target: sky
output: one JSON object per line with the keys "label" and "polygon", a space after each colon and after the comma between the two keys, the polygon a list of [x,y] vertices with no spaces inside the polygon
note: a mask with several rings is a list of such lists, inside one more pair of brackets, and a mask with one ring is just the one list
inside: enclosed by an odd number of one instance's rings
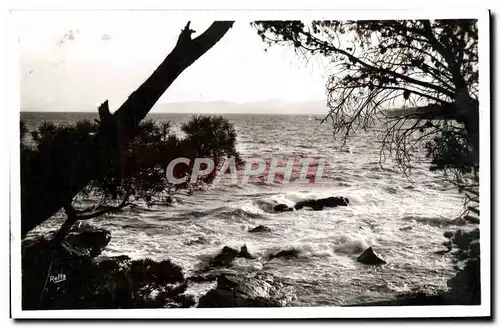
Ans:
{"label": "sky", "polygon": [[[141,84],[173,48],[179,33],[189,19],[187,14],[176,12],[129,11],[53,12],[46,11],[32,12],[12,12],[17,27],[20,75],[21,109],[35,111],[94,111],[100,103],[108,98],[111,111],[115,110],[125,101],[129,94]],[[307,62],[290,48],[277,46],[269,48],[259,37],[248,21],[236,21],[232,29],[210,50],[179,76],[158,102],[163,103],[222,101],[244,103],[271,101],[275,103],[306,102],[326,103],[325,86],[327,76],[324,63],[319,61]],[[193,19],[191,25],[197,35],[205,30],[212,22],[205,19]]]}

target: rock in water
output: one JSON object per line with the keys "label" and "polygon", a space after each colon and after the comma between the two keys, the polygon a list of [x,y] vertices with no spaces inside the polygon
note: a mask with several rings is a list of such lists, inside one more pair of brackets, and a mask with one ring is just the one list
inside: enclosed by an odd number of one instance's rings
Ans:
{"label": "rock in water", "polygon": [[224,247],[220,253],[210,261],[209,266],[213,267],[214,266],[228,266],[239,254],[238,250],[232,248],[227,246],[224,246]]}
{"label": "rock in water", "polygon": [[248,251],[248,249],[246,245],[242,246],[238,255],[238,257],[240,257],[250,259],[254,259],[255,257],[251,255]]}
{"label": "rock in water", "polygon": [[291,211],[294,209],[285,204],[279,204],[275,206],[274,206],[273,210],[276,212],[280,212]]}
{"label": "rock in water", "polygon": [[332,207],[343,206],[347,206],[349,205],[349,201],[347,198],[343,197],[327,197],[329,198],[319,199],[317,202],[325,207]]}
{"label": "rock in water", "polygon": [[87,261],[100,255],[111,239],[111,233],[107,230],[98,228],[85,224],[79,224],[72,228],[66,237],[60,245],[54,245],[51,240],[56,231],[51,234],[25,238],[22,242],[22,259],[29,267],[39,265],[48,266],[52,260],[57,261],[68,259],[80,261]]}
{"label": "rock in water", "polygon": [[306,200],[302,201],[298,201],[295,205],[294,208],[297,210],[302,209],[304,207],[313,207],[318,202],[315,200]]}
{"label": "rock in water", "polygon": [[452,238],[454,234],[454,232],[450,231],[445,231],[447,232],[443,232],[445,233],[443,234],[445,238]]}
{"label": "rock in water", "polygon": [[320,211],[324,209],[324,206],[321,204],[315,204],[311,207],[312,209],[312,210],[316,211]]}
{"label": "rock in water", "polygon": [[111,239],[111,233],[107,230],[96,228],[86,224],[80,224],[73,227],[68,234],[65,239],[65,245],[82,251],[87,253],[90,258],[93,258],[101,254],[105,247],[107,246]]}
{"label": "rock in water", "polygon": [[357,257],[357,261],[365,264],[372,265],[380,265],[388,263],[379,255],[373,251],[372,247],[370,247],[364,251],[361,255]]}
{"label": "rock in water", "polygon": [[[144,259],[138,260],[132,262],[130,268],[130,272],[133,276],[137,276],[143,278],[144,275],[150,279],[150,280],[154,279],[154,282],[156,282],[160,285],[165,284],[182,282],[184,278],[181,267],[173,263],[169,260],[165,260],[158,262],[152,260],[148,258]],[[144,283],[147,283],[147,279],[145,279]]]}
{"label": "rock in water", "polygon": [[[471,243],[473,241],[477,239],[478,241],[479,237],[479,228],[478,230],[477,228],[472,231],[468,232],[464,232],[464,231],[460,229],[453,233],[452,232],[451,240],[454,245],[461,249],[467,249]],[[449,236],[449,232],[447,235]]]}
{"label": "rock in water", "polygon": [[207,270],[214,267],[222,267],[229,266],[236,257],[251,259],[256,258],[250,254],[246,245],[243,245],[239,251],[230,247],[226,246],[222,249],[220,253],[210,261],[208,267],[206,268]]}
{"label": "rock in water", "polygon": [[263,225],[260,225],[248,231],[251,233],[264,232],[271,232],[271,229]]}
{"label": "rock in water", "polygon": [[349,200],[344,197],[327,197],[329,198],[324,198],[300,201],[295,204],[294,208],[297,210],[301,209],[305,207],[310,207],[314,210],[321,210],[325,207],[349,206]]}
{"label": "rock in water", "polygon": [[199,275],[192,276],[187,278],[186,280],[189,282],[201,283],[206,282],[212,282],[217,280],[217,276],[213,274],[197,274]]}
{"label": "rock in water", "polygon": [[304,206],[304,204],[299,202],[295,204],[294,207],[295,210],[299,210],[303,208]]}
{"label": "rock in water", "polygon": [[295,249],[292,249],[288,250],[283,250],[275,254],[270,256],[270,259],[277,258],[294,258],[298,257],[299,251]]}
{"label": "rock in water", "polygon": [[211,290],[206,294],[200,298],[198,306],[200,308],[252,307],[280,307],[281,305],[278,299],[280,296],[280,289],[284,286],[267,277],[258,274],[253,277],[233,275],[222,275],[217,278],[217,287]]}

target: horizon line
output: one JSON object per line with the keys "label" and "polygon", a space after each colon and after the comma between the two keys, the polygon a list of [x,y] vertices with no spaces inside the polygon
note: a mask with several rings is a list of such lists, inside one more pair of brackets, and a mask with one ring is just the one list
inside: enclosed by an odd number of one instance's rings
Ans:
{"label": "horizon line", "polygon": [[[212,115],[284,115],[307,116],[318,116],[327,115],[327,112],[323,113],[313,113],[311,114],[307,113],[303,113],[271,112],[195,112],[191,111],[175,112],[166,112],[162,111],[160,112],[150,112],[146,115],[155,114],[189,114]],[[48,111],[32,110],[22,110],[18,113],[72,113],[79,114],[83,113],[87,114],[94,113],[98,116],[98,111],[79,111],[81,110],[75,111],[66,111],[52,110]]]}

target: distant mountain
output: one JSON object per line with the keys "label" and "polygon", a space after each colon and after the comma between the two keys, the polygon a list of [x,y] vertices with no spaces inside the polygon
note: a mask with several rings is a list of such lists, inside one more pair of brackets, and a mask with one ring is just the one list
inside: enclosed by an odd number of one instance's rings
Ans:
{"label": "distant mountain", "polygon": [[245,103],[239,103],[223,101],[214,101],[212,102],[194,102],[168,103],[158,104],[153,107],[151,113],[179,113],[222,114],[281,114],[326,115],[328,110],[324,101],[298,102],[294,103],[290,102],[272,101]]}
{"label": "distant mountain", "polygon": [[456,116],[456,112],[451,105],[444,106],[435,104],[430,104],[432,105],[401,108],[396,108],[390,109],[386,111],[388,117],[393,118],[397,118],[405,116],[409,118],[430,119],[454,119]]}

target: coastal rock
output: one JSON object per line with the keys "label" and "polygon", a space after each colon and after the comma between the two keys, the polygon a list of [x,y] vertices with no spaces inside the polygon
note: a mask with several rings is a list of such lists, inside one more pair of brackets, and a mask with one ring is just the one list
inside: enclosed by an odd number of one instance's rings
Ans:
{"label": "coastal rock", "polygon": [[216,287],[200,298],[198,308],[238,307],[279,307],[283,304],[278,300],[279,292],[282,287],[282,285],[269,278],[264,279],[257,274],[251,277],[247,276],[229,275],[222,275],[218,277]]}
{"label": "coastal rock", "polygon": [[255,257],[251,255],[248,251],[248,249],[246,245],[245,245],[243,246],[242,246],[238,255],[238,257],[250,259],[254,259]]}
{"label": "coastal rock", "polygon": [[279,204],[275,206],[274,206],[273,210],[276,212],[280,212],[291,211],[294,209],[285,204]]}
{"label": "coastal rock", "polygon": [[[93,258],[100,254],[111,238],[108,231],[90,226],[76,227],[60,245],[56,245],[43,235],[27,239],[22,242],[22,306],[24,310],[85,309],[150,308],[179,307],[193,305],[188,298],[181,297],[187,287],[181,268],[168,260],[158,262],[148,259],[133,261],[127,256]],[[86,229],[79,233],[77,229]]]}
{"label": "coastal rock", "polygon": [[255,200],[255,205],[262,210],[267,213],[271,213],[274,212],[274,206],[278,205],[277,201],[273,200],[269,200],[259,199],[257,200]]}
{"label": "coastal rock", "polygon": [[[478,240],[479,240],[479,229],[476,229],[472,231],[468,232],[464,232],[464,231],[460,229],[455,232],[450,234],[446,234],[445,237],[450,238],[453,244],[457,247],[461,249],[465,249],[469,248],[469,247],[473,241]],[[446,236],[451,236],[449,237]]]}
{"label": "coastal rock", "polygon": [[443,236],[446,238],[452,238],[454,234],[455,233],[451,231],[448,231],[444,232]]}
{"label": "coastal rock", "polygon": [[443,291],[439,291],[433,295],[426,292],[411,292],[400,295],[395,299],[358,304],[350,304],[347,306],[395,306],[418,305],[481,305],[481,276],[480,259],[479,228],[468,232],[460,230],[454,232],[448,231],[444,234],[449,240],[442,244],[447,247],[446,253],[451,250],[452,261],[456,264],[461,262],[458,272],[446,282],[449,290]]}
{"label": "coastal rock", "polygon": [[250,254],[246,245],[243,245],[239,251],[230,247],[224,246],[220,253],[212,259],[209,263],[209,268],[214,267],[220,267],[229,266],[236,257],[251,259],[256,258]]}
{"label": "coastal rock", "polygon": [[324,206],[321,204],[314,204],[311,208],[313,209],[311,210],[320,211],[324,209]]}
{"label": "coastal rock", "polygon": [[263,225],[260,225],[248,231],[251,233],[266,232],[271,232],[271,229]]}
{"label": "coastal rock", "polygon": [[464,217],[465,221],[466,221],[472,224],[479,224],[480,222],[479,218],[474,216],[468,215]]}
{"label": "coastal rock", "polygon": [[370,265],[380,265],[388,263],[379,255],[373,251],[372,247],[370,247],[364,251],[361,255],[356,258],[358,262]]}
{"label": "coastal rock", "polygon": [[451,240],[447,240],[446,242],[445,240],[442,244],[442,245],[448,247],[446,248],[450,248],[452,247],[452,243]]}
{"label": "coastal rock", "polygon": [[[74,260],[67,260],[62,263],[57,263],[56,269],[48,275],[58,278],[50,281],[45,285],[46,276],[48,271],[36,271],[32,268],[23,268],[23,309],[79,309],[150,308],[181,307],[187,305],[186,300],[176,298],[186,290],[187,284],[183,279],[181,268],[167,261],[155,262],[151,260],[131,261],[127,258],[117,257],[98,261],[86,262]],[[41,295],[35,299],[28,295]]]}
{"label": "coastal rock", "polygon": [[298,257],[299,253],[299,251],[295,249],[292,249],[288,250],[284,250],[280,251],[277,253],[270,256],[270,259],[277,258],[294,258]]}
{"label": "coastal rock", "polygon": [[76,249],[87,254],[91,258],[96,257],[101,254],[104,249],[109,243],[111,239],[111,233],[107,230],[93,227],[87,224],[80,224],[73,227],[68,234],[65,239],[65,244],[70,247],[76,250]]}
{"label": "coastal rock", "polygon": [[99,255],[100,255],[111,239],[111,235],[109,231],[84,224],[73,227],[61,244],[57,245],[52,243],[52,238],[56,232],[55,230],[44,235],[36,235],[24,239],[21,244],[23,265],[24,263],[28,268],[33,266],[46,271],[50,265],[58,264],[62,261],[69,260],[73,262],[86,262]]}
{"label": "coastal rock", "polygon": [[309,200],[298,201],[294,207],[297,211],[305,207],[309,207],[315,210],[321,210],[326,207],[349,206],[349,200],[344,197],[327,197],[329,198],[324,198]]}
{"label": "coastal rock", "polygon": [[239,251],[230,247],[226,246],[224,246],[220,253],[216,256],[209,262],[209,266],[211,267],[218,266],[227,266],[239,255]]}
{"label": "coastal rock", "polygon": [[299,202],[295,204],[294,207],[295,210],[299,210],[303,208],[304,206],[305,205],[301,202]]}
{"label": "coastal rock", "polygon": [[305,200],[301,201],[298,201],[294,206],[295,209],[298,210],[299,210],[305,207],[311,207],[317,204],[317,200]]}
{"label": "coastal rock", "polygon": [[317,203],[320,204],[325,207],[332,207],[343,206],[347,206],[349,205],[349,201],[347,198],[343,197],[327,197],[329,198],[319,199],[318,198]]}
{"label": "coastal rock", "polygon": [[217,275],[211,274],[200,274],[198,275],[197,275],[186,278],[187,281],[190,282],[198,283],[209,282],[215,281],[217,279]]}

